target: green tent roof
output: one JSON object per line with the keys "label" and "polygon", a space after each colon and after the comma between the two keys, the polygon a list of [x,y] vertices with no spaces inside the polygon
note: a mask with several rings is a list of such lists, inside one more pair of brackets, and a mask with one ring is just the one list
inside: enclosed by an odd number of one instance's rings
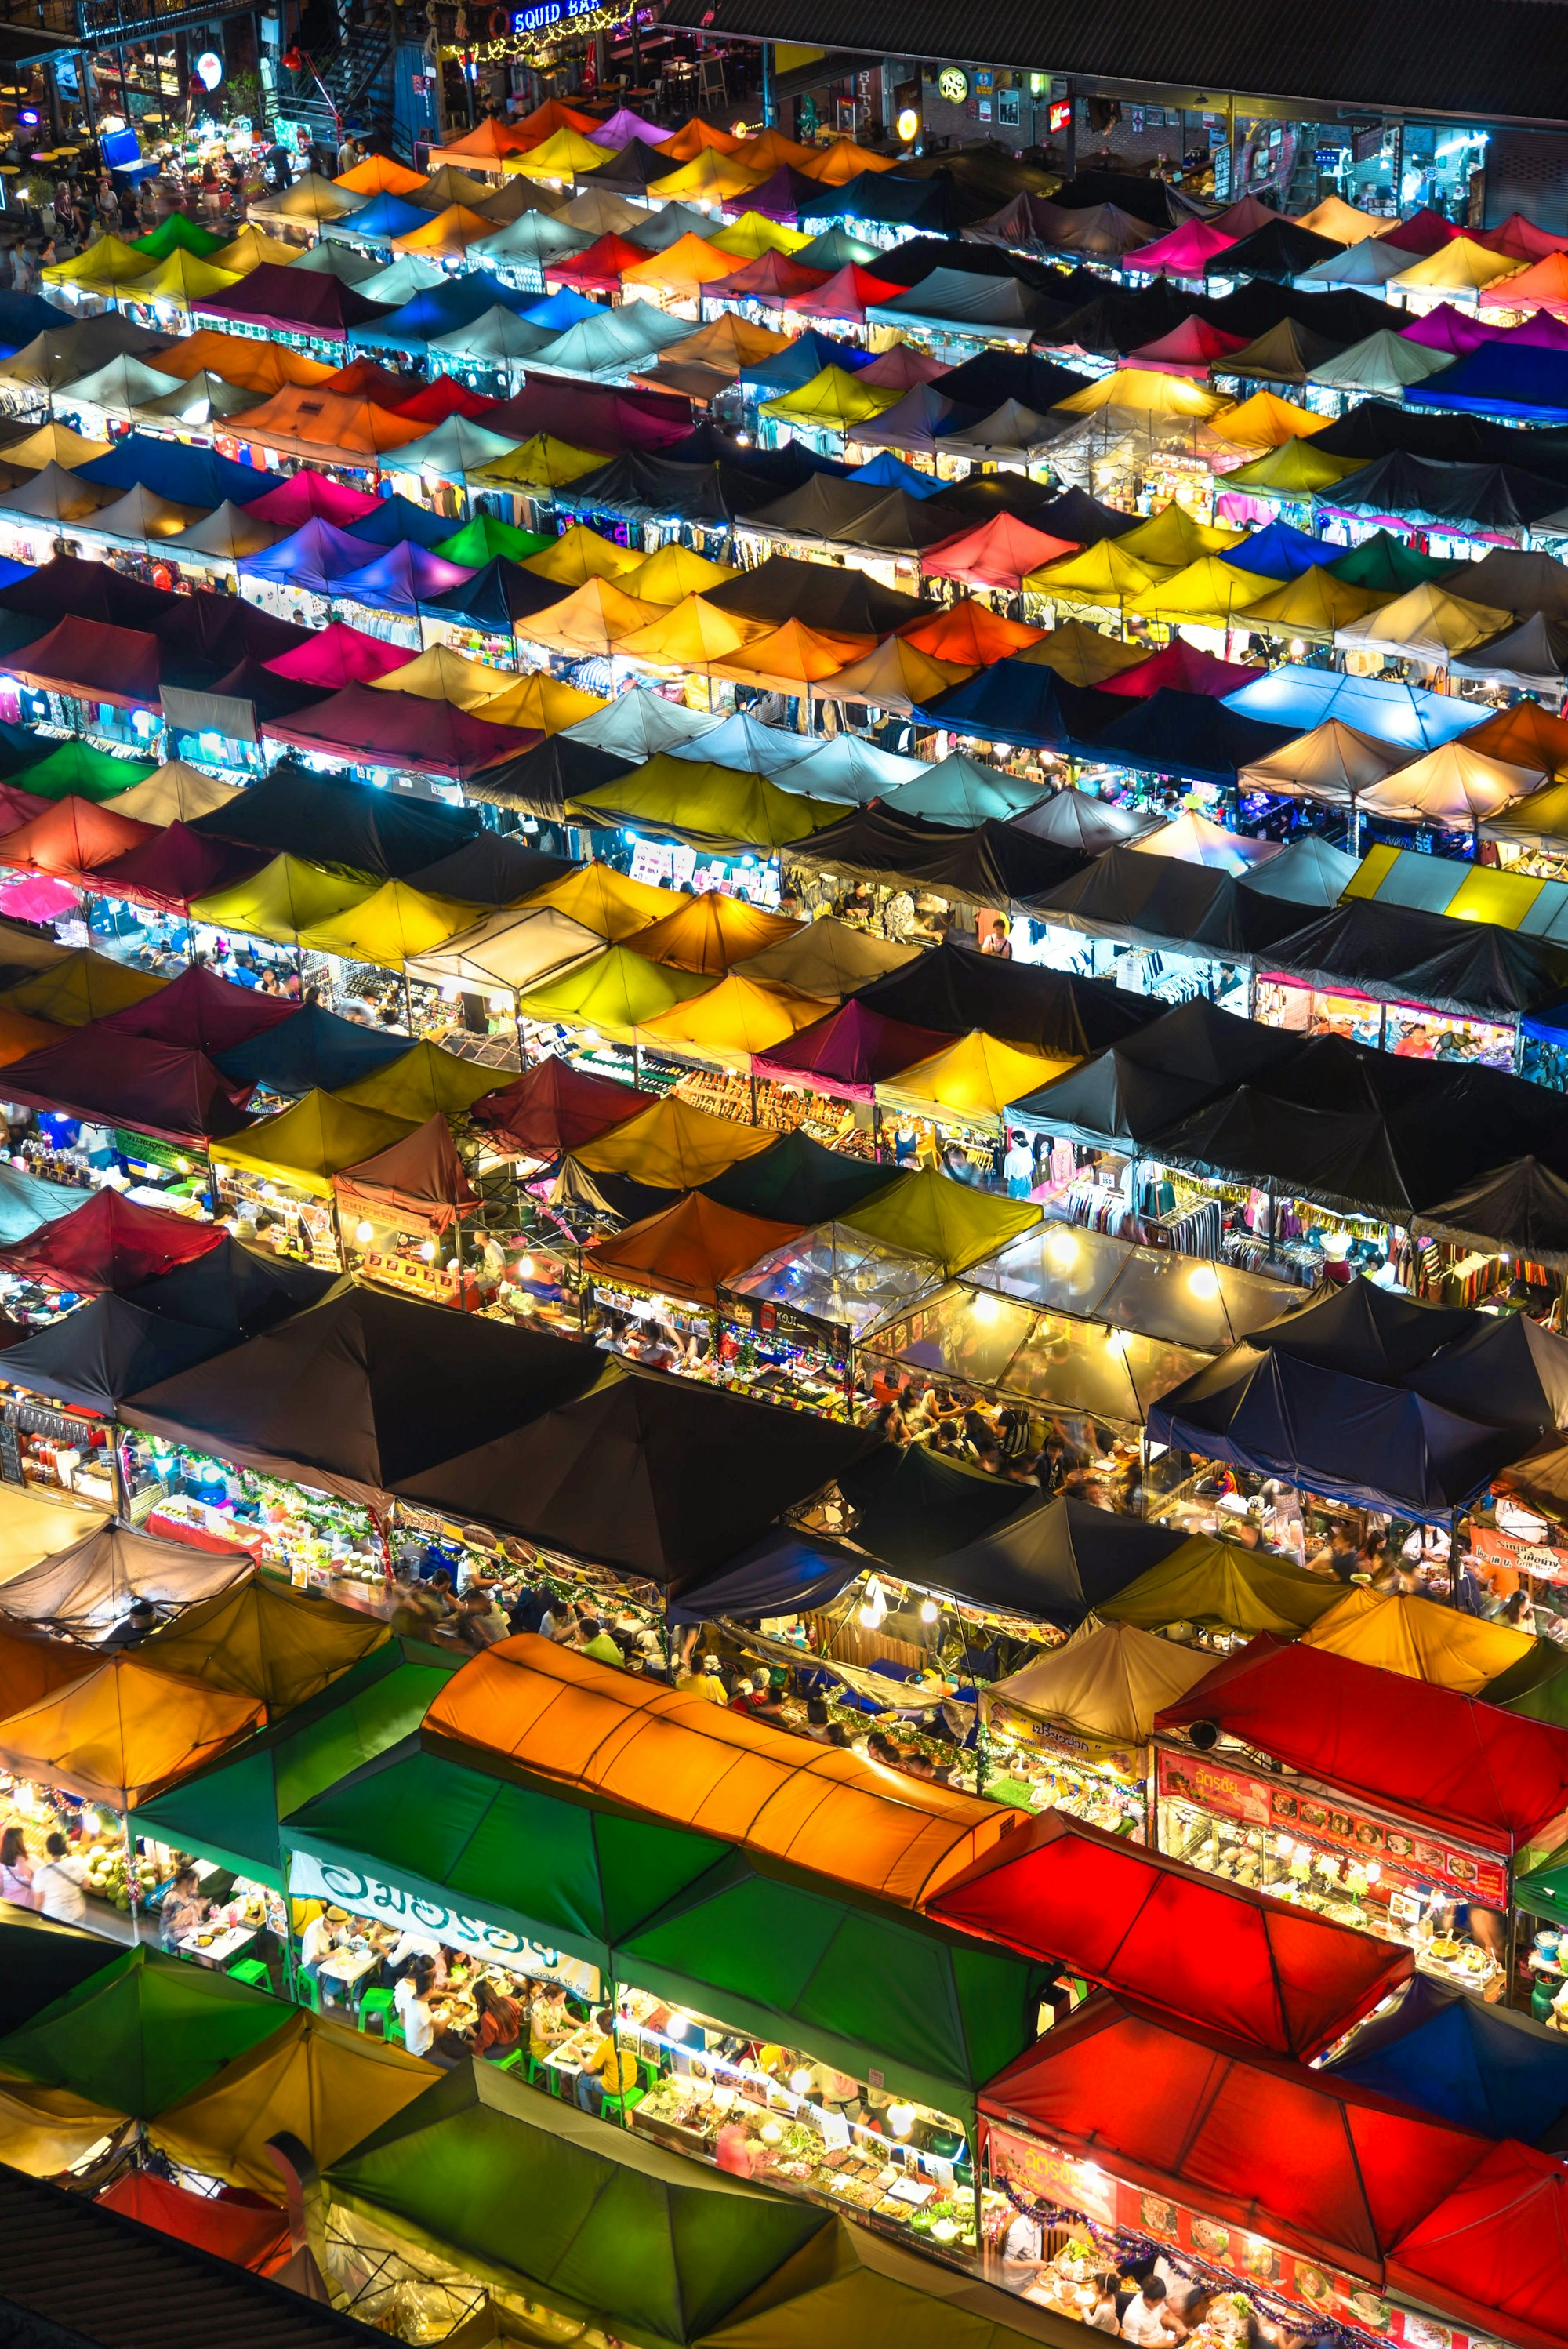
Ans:
{"label": "green tent roof", "polygon": [[396,1878],[392,1897],[406,1893],[476,1911],[486,1924],[562,1951],[606,1971],[612,1943],[722,1859],[727,1847],[715,1839],[631,1816],[502,1767],[489,1768],[421,1735],[308,1803],[288,1818],[283,1836],[287,1846],[326,1863],[362,1870],[368,1861]]}
{"label": "green tent roof", "polygon": [[526,531],[490,514],[478,513],[457,533],[438,543],[433,551],[445,560],[478,570],[498,556],[521,563],[527,556],[542,552],[555,543],[553,536]]}
{"label": "green tent roof", "polygon": [[837,2223],[830,2213],[738,2179],[705,2172],[692,2163],[532,2092],[487,2065],[470,2062],[448,2075],[325,2172],[329,2198],[472,2272],[645,2349],[680,2349],[720,2323],[811,2237]]}
{"label": "green tent roof", "polygon": [[931,1260],[950,1278],[999,1248],[1040,1220],[1040,1211],[1032,1202],[1007,1199],[971,1189],[932,1168],[925,1168],[878,1194],[861,1206],[841,1214],[840,1220],[851,1229]]}
{"label": "green tent roof", "polygon": [[615,1978],[761,2037],[793,2045],[863,2080],[878,2070],[891,2093],[907,2095],[970,2123],[978,2090],[1036,2040],[1039,1999],[1056,1970],[958,1934],[910,1911],[828,1890],[802,1873],[736,1853],[619,1943],[613,1957]]}
{"label": "green tent roof", "polygon": [[18,1910],[8,1911],[0,1928],[0,2028],[13,2030],[116,1961],[113,1946],[94,1935]]}
{"label": "green tent roof", "polygon": [[278,1724],[261,1732],[242,1752],[217,1763],[142,1808],[138,1825],[161,1841],[198,1853],[281,1891],[285,1887],[278,1821],[408,1735],[460,1661],[453,1655],[409,1640],[393,1639]]}
{"label": "green tent roof", "polygon": [[1516,1664],[1490,1682],[1480,1692],[1485,1702],[1529,1718],[1568,1729],[1568,1654],[1554,1642],[1542,1638]]}
{"label": "green tent roof", "polygon": [[786,792],[761,774],[660,753],[626,776],[599,785],[571,802],[571,809],[590,823],[606,827],[624,824],[716,848],[769,849],[789,844],[843,819],[845,807]]}
{"label": "green tent roof", "polygon": [[175,212],[166,217],[153,231],[133,241],[132,250],[163,262],[178,250],[196,257],[205,259],[221,250],[228,239],[206,229],[182,213]]}
{"label": "green tent roof", "polygon": [[219,1971],[203,1970],[141,1945],[120,1957],[36,2015],[29,2023],[0,2038],[0,2072],[68,2088],[90,2102],[141,2118],[150,2117],[211,2075],[220,2066],[286,2023],[292,2009]]}
{"label": "green tent roof", "polygon": [[1154,1632],[1180,1620],[1225,1628],[1249,1637],[1264,1633],[1290,1640],[1309,1628],[1346,1595],[1343,1587],[1274,1556],[1248,1550],[1229,1541],[1200,1534],[1191,1537],[1144,1574],[1099,1606],[1103,1616]]}
{"label": "green tent roof", "polygon": [[521,1008],[528,1018],[591,1027],[613,1040],[631,1042],[634,1030],[677,1003],[709,990],[717,982],[711,974],[687,973],[655,963],[624,947],[613,944],[599,956],[573,968],[559,978],[529,990],[521,999]]}
{"label": "green tent roof", "polygon": [[1427,555],[1407,545],[1386,529],[1381,529],[1326,567],[1336,579],[1373,591],[1401,595],[1418,585],[1448,577],[1457,567],[1454,563]]}
{"label": "green tent roof", "polygon": [[147,781],[156,771],[154,765],[118,757],[76,739],[62,742],[41,761],[7,779],[15,787],[42,798],[58,799],[70,795],[96,802],[107,801]]}
{"label": "green tent roof", "polygon": [[1514,1895],[1515,1906],[1522,1913],[1544,1919],[1560,1927],[1568,1928],[1568,1845],[1558,1848],[1533,1868],[1515,1878]]}

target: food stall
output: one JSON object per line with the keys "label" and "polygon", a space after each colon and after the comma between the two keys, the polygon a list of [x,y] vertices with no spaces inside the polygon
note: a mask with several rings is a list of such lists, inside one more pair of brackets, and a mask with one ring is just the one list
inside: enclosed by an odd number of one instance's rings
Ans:
{"label": "food stall", "polygon": [[928,1258],[832,1221],[779,1243],[724,1286],[720,1299],[725,1322],[739,1336],[739,1361],[748,1385],[774,1400],[836,1410],[854,1389],[856,1348],[864,1332],[895,1309],[927,1292],[940,1278],[940,1268]]}
{"label": "food stall", "polygon": [[388,1147],[331,1177],[338,1230],[348,1266],[380,1285],[434,1302],[475,1310],[481,1297],[472,1268],[481,1200],[468,1178],[446,1118],[438,1113]]}

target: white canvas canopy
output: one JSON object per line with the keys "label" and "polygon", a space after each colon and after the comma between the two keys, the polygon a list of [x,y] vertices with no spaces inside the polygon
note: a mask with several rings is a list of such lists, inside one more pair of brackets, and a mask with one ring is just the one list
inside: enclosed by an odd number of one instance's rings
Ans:
{"label": "white canvas canopy", "polygon": [[234,1553],[210,1554],[177,1542],[160,1540],[112,1520],[101,1523],[65,1549],[44,1558],[0,1586],[0,1612],[10,1619],[53,1625],[88,1640],[103,1637],[124,1618],[134,1599],[146,1599],[164,1613],[229,1590],[254,1571],[250,1557]]}

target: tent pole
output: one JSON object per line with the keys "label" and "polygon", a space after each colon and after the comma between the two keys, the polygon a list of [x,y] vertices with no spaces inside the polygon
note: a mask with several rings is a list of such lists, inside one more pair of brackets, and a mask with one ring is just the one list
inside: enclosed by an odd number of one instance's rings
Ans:
{"label": "tent pole", "polygon": [[757,1080],[754,1066],[748,1073],[749,1123],[755,1128],[758,1123],[758,1109]]}
{"label": "tent pole", "polygon": [[1449,1566],[1450,1591],[1450,1603],[1456,1609],[1460,1603],[1460,1578],[1459,1537],[1460,1514],[1457,1509],[1451,1512],[1449,1520],[1450,1547]]}
{"label": "tent pole", "polygon": [[406,967],[402,973],[402,992],[406,1028],[412,1040],[414,1033],[412,1013],[410,985]]}
{"label": "tent pole", "polygon": [[524,1038],[521,1014],[521,998],[514,993],[513,1005],[513,1021],[520,1074],[530,1065]]}

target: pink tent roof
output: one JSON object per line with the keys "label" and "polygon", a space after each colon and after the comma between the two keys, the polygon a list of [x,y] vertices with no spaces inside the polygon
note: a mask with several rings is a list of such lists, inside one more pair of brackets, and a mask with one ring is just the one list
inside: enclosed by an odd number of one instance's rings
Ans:
{"label": "pink tent roof", "polygon": [[1134,698],[1146,698],[1164,688],[1220,698],[1257,682],[1261,673],[1256,667],[1225,661],[1205,651],[1199,650],[1178,636],[1145,661],[1101,682],[1096,690]]}
{"label": "pink tent roof", "polygon": [[276,675],[306,684],[333,689],[372,681],[407,665],[412,657],[406,647],[394,646],[340,622],[332,624],[304,644],[263,665]]}
{"label": "pink tent roof", "polygon": [[1170,333],[1126,355],[1126,365],[1198,378],[1206,378],[1210,368],[1245,346],[1246,338],[1218,328],[1201,317],[1191,316]]}
{"label": "pink tent roof", "polygon": [[617,150],[636,138],[655,147],[670,135],[667,129],[645,120],[628,107],[623,106],[587,135],[593,143]]}
{"label": "pink tent roof", "polygon": [[877,388],[906,390],[952,372],[951,363],[943,360],[910,343],[896,343],[856,372],[857,380]]}
{"label": "pink tent roof", "polygon": [[1122,256],[1121,266],[1125,271],[1151,274],[1166,274],[1179,277],[1202,277],[1210,264],[1238,241],[1208,223],[1186,222],[1167,235]]}
{"label": "pink tent roof", "polygon": [[957,578],[973,586],[1018,591],[1026,575],[1076,551],[1080,543],[1055,537],[1005,512],[927,549],[919,559],[922,574]]}
{"label": "pink tent roof", "polygon": [[800,1085],[841,1100],[872,1102],[876,1085],[943,1051],[953,1038],[884,1016],[851,999],[834,1012],[754,1060],[755,1073],[781,1083]]}
{"label": "pink tent roof", "polygon": [[28,685],[128,708],[159,706],[160,691],[160,646],[156,635],[94,620],[69,616],[7,660],[10,673]]}
{"label": "pink tent roof", "polygon": [[581,1071],[561,1058],[553,1055],[528,1070],[511,1083],[481,1097],[469,1112],[473,1120],[521,1156],[545,1161],[575,1150],[655,1103],[658,1096],[636,1091],[618,1081]]}
{"label": "pink tent roof", "polygon": [[380,501],[370,493],[342,485],[324,474],[305,467],[255,501],[246,512],[287,529],[295,529],[312,518],[319,518],[343,529],[373,510]]}
{"label": "pink tent roof", "polygon": [[1486,249],[1526,262],[1534,262],[1553,252],[1568,250],[1568,235],[1542,229],[1516,211],[1495,228],[1483,231],[1467,228],[1465,234]]}
{"label": "pink tent roof", "polygon": [[535,747],[544,739],[541,731],[490,724],[445,702],[355,683],[293,718],[265,720],[265,735],[315,752],[328,750],[342,758],[449,778],[467,778],[484,765]]}
{"label": "pink tent roof", "polygon": [[888,303],[906,289],[887,280],[879,278],[862,265],[849,263],[813,289],[787,296],[785,306],[799,314],[833,318],[862,318],[868,307]]}

